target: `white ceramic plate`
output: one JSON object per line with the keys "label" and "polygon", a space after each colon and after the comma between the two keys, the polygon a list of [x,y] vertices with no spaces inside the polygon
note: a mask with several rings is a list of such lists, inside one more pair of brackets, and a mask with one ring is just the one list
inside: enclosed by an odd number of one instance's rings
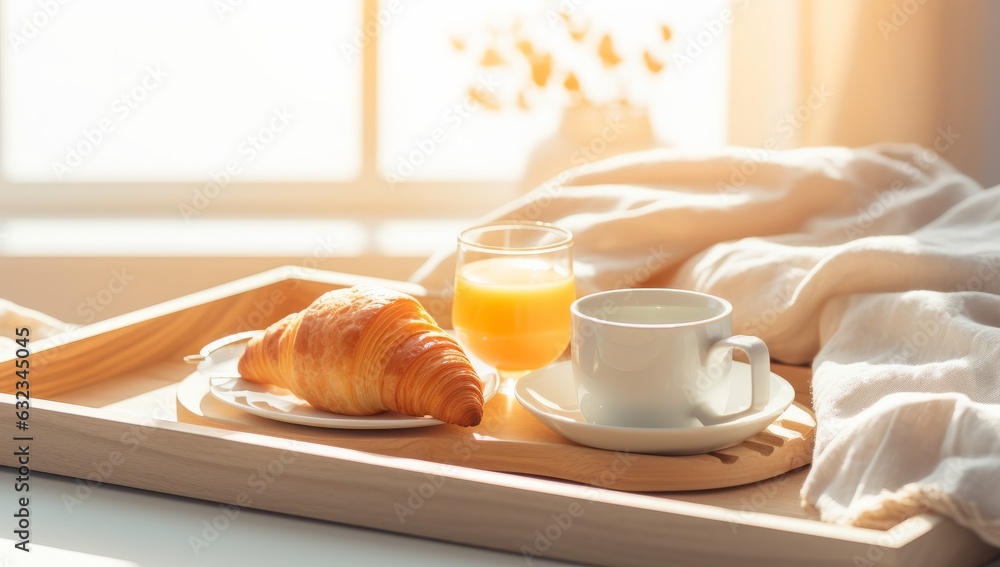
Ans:
{"label": "white ceramic plate", "polygon": [[[771,373],[771,397],[764,409],[760,412],[744,416],[731,422],[716,425],[680,428],[641,428],[606,426],[588,423],[580,412],[571,361],[563,361],[533,372],[521,378],[515,386],[515,396],[522,405],[545,425],[561,435],[580,444],[603,449],[666,455],[680,455],[706,453],[740,443],[770,425],[793,402],[795,392],[791,385],[778,375]],[[730,400],[749,400],[749,365],[733,360],[731,372],[735,372],[733,391],[721,394],[729,398],[719,402],[728,405]]]}
{"label": "white ceramic plate", "polygon": [[[251,331],[225,337],[207,345],[200,351],[200,356],[205,358],[198,363],[198,371],[208,377],[211,396],[230,406],[251,414],[279,421],[316,427],[350,429],[390,429],[424,427],[438,425],[444,423],[429,416],[415,417],[392,412],[385,412],[369,416],[352,416],[336,414],[316,409],[287,390],[244,380],[238,374],[237,365],[248,340],[263,331]],[[499,388],[499,378],[493,369],[473,359],[473,364],[477,372],[484,380],[484,401],[491,399]]]}

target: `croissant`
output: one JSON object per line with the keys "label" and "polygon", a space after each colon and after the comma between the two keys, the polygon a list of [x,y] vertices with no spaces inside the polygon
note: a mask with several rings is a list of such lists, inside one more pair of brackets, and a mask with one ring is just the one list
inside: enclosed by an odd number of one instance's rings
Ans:
{"label": "croissant", "polygon": [[462,426],[478,425],[483,415],[483,383],[458,343],[440,328],[418,301],[408,295],[388,289],[360,285],[325,293],[302,311],[288,315],[249,341],[238,365],[239,374],[247,380],[273,385],[287,389],[316,408],[344,415],[370,415],[389,410],[415,416],[429,415],[442,421]]}

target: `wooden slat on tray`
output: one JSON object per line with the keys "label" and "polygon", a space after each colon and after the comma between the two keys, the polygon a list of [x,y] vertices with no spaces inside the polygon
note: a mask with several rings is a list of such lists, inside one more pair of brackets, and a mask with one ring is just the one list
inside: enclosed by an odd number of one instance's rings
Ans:
{"label": "wooden slat on tray", "polygon": [[524,409],[509,392],[501,391],[486,405],[483,423],[471,429],[448,425],[410,429],[362,430],[325,429],[279,422],[246,413],[222,403],[211,396],[206,377],[196,372],[180,383],[177,393],[179,421],[263,434],[401,457],[415,458],[445,464],[456,464],[480,469],[545,476],[591,484],[601,484],[601,478],[618,460],[615,489],[629,491],[660,491],[709,489],[759,482],[808,464],[811,460],[815,422],[809,410],[797,403],[788,408],[771,426],[743,443],[707,454],[686,456],[669,456],[618,453],[579,445],[550,430]]}

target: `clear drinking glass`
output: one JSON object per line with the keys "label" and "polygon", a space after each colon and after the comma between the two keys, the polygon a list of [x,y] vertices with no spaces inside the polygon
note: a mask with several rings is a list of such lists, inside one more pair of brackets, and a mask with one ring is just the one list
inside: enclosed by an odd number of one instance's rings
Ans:
{"label": "clear drinking glass", "polygon": [[571,329],[570,305],[576,299],[571,255],[572,235],[568,230],[547,223],[519,221],[501,221],[464,230],[458,237],[458,253],[452,321],[460,343],[483,361],[496,368],[504,380],[509,381],[553,362],[564,352],[570,341]]}

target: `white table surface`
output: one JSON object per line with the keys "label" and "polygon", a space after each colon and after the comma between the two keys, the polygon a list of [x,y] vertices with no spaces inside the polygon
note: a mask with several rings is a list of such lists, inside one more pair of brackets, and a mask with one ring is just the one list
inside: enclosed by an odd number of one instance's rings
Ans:
{"label": "white table surface", "polygon": [[[526,566],[523,556],[267,512],[245,509],[196,557],[188,538],[201,536],[205,522],[219,514],[218,504],[110,485],[102,485],[70,513],[63,501],[63,494],[73,494],[77,487],[73,479],[35,472],[31,474],[30,492],[31,552],[27,553],[14,549],[14,505],[19,494],[14,489],[15,470],[0,466],[0,493],[3,499],[0,516],[0,567],[43,566],[47,567],[124,566],[292,566],[327,565],[350,566],[385,565],[413,567]],[[572,565],[564,562],[534,559],[531,566]]]}

